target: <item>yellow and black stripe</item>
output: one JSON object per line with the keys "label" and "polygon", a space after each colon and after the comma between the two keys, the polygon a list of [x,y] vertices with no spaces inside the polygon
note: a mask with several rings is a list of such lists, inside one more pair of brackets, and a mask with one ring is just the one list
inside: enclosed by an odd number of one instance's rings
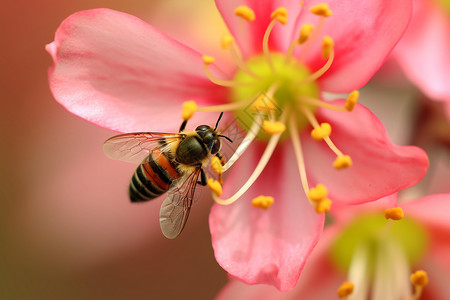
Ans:
{"label": "yellow and black stripe", "polygon": [[170,159],[166,153],[159,150],[160,149],[155,149],[138,167],[134,173],[129,186],[129,195],[132,202],[148,201],[157,197],[168,191],[173,181],[181,176],[181,175],[177,169],[177,163],[173,160]]}

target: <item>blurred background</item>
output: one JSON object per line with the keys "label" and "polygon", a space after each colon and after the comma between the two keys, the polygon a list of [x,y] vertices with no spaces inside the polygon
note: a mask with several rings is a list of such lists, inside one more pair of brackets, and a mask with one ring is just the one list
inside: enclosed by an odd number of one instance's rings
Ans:
{"label": "blurred background", "polygon": [[[206,53],[213,45],[217,45],[225,29],[212,0],[133,0],[125,1],[113,0],[67,1],[45,0],[32,1],[16,0],[3,0],[0,4],[0,36],[2,44],[0,58],[0,129],[2,140],[0,148],[0,299],[211,299],[227,281],[227,274],[215,263],[208,226],[208,214],[212,202],[207,196],[200,199],[191,213],[190,222],[181,236],[175,240],[167,240],[161,235],[158,220],[160,200],[138,205],[130,205],[126,188],[136,166],[107,159],[102,152],[103,141],[112,136],[113,132],[97,127],[69,113],[53,99],[48,87],[47,69],[53,62],[43,47],[53,41],[55,30],[65,18],[76,11],[99,7],[106,7],[126,12],[141,18],[181,41]],[[432,192],[450,192],[447,178],[450,170],[448,124],[442,112],[442,104],[429,101],[405,79],[391,61],[361,93],[361,102],[371,108],[385,124],[392,139],[399,145],[414,144],[424,147],[430,156],[431,166],[429,174],[423,182],[409,192],[413,198]],[[201,35],[193,36],[194,29],[202,28]]]}
{"label": "blurred background", "polygon": [[[53,99],[48,87],[47,70],[53,62],[43,47],[53,41],[55,32],[61,22],[72,13],[89,8],[106,7],[126,12],[143,19],[183,41],[189,38],[185,33],[207,18],[213,19],[204,30],[220,29],[223,25],[212,1],[166,1],[120,0],[58,1],[54,0],[18,1],[7,0],[0,3],[0,35],[1,39],[0,72],[1,109],[0,126],[2,140],[0,152],[0,299],[211,299],[226,282],[227,274],[215,263],[208,226],[208,216],[211,200],[206,197],[199,200],[191,214],[189,225],[177,240],[167,240],[160,232],[158,215],[161,200],[141,205],[130,205],[127,194],[128,183],[136,166],[107,159],[102,152],[102,142],[116,133],[95,126],[69,113]],[[203,42],[190,36],[190,42],[201,48]]]}

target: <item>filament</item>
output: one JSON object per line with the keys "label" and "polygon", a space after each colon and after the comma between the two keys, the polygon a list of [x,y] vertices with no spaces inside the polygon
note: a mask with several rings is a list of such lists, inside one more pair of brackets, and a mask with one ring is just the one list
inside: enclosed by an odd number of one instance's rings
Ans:
{"label": "filament", "polygon": [[[220,199],[216,194],[212,193],[213,198],[216,203],[223,205],[228,205],[233,203],[241,197],[245,193],[256,180],[262,172],[267,164],[273,153],[277,145],[282,133],[278,133],[271,136],[271,137],[262,156],[261,157],[255,169],[247,181],[234,195],[227,199]],[[286,119],[286,114],[284,111],[281,117],[280,122],[285,123]]]}
{"label": "filament", "polygon": [[243,86],[251,84],[252,83],[244,83],[232,81],[224,80],[219,79],[214,77],[210,71],[208,65],[205,64],[205,72],[209,80],[215,84],[220,86],[229,87],[236,87]]}
{"label": "filament", "polygon": [[252,103],[255,100],[251,98],[245,101],[233,102],[218,105],[214,106],[211,106],[197,107],[196,111],[203,112],[213,112],[232,111],[237,110],[246,106]]}
{"label": "filament", "polygon": [[255,138],[259,132],[260,130],[263,118],[262,113],[259,113],[256,117],[254,121],[247,134],[238,147],[232,156],[225,164],[222,168],[224,172],[229,169],[246,150]]}
{"label": "filament", "polygon": [[320,107],[328,109],[335,111],[345,111],[347,110],[343,107],[337,106],[315,98],[302,96],[298,100],[301,102],[311,104]]}
{"label": "filament", "polygon": [[263,38],[263,53],[273,73],[277,73],[276,72],[271,59],[269,47],[268,42],[270,34],[277,21],[277,19],[273,19],[267,28]]}
{"label": "filament", "polygon": [[332,64],[334,59],[334,50],[331,50],[330,55],[327,61],[324,66],[323,66],[318,70],[306,78],[301,81],[300,80],[300,84],[303,84],[315,81],[320,77],[327,71],[328,71]]}
{"label": "filament", "polygon": [[[289,128],[292,141],[295,153],[297,160],[302,186],[305,193],[307,196],[309,193],[309,187],[307,179],[306,170],[305,166],[303,153],[301,148],[301,144],[298,131],[296,127],[296,124],[294,115],[292,114],[289,120]],[[314,204],[309,198],[307,199],[312,203],[310,204]]]}

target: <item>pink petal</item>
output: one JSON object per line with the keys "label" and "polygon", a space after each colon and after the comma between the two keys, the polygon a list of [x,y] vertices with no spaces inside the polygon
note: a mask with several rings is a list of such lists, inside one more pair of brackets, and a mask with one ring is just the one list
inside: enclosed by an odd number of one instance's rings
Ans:
{"label": "pink petal", "polygon": [[262,285],[249,286],[237,280],[231,280],[220,292],[215,300],[232,300],[236,299],[257,300],[273,299],[282,300],[286,300],[305,299],[312,300],[335,299],[337,289],[344,280],[344,275],[335,268],[329,258],[329,251],[330,245],[339,231],[333,227],[325,230],[323,236],[306,264],[298,283],[293,289],[287,292],[281,292],[270,286]]}
{"label": "pink petal", "polygon": [[[55,40],[45,48],[52,55],[55,65],[49,69],[50,86],[55,98],[71,112],[100,126],[119,131],[172,131],[178,127],[181,119],[174,117],[180,114],[182,102],[194,99],[200,104],[211,104],[224,102],[226,95],[225,90],[210,83],[204,74],[203,65],[200,54],[166,36],[142,20],[127,14],[107,9],[95,9],[76,13],[65,20],[56,33]],[[211,116],[202,114],[203,118],[208,118],[207,124],[211,122]],[[205,123],[197,115],[199,122]]]}
{"label": "pink petal", "polygon": [[[324,220],[323,214],[317,214],[307,200],[299,183],[300,181],[291,145],[287,144],[279,147],[255,184],[236,202],[228,206],[224,206],[216,204],[212,208],[209,220],[213,246],[217,262],[232,276],[236,277],[249,284],[263,283],[273,285],[282,291],[286,291],[294,287],[307,258],[317,242],[321,234]],[[253,149],[249,149],[233,168],[232,172],[227,179],[225,189],[236,191],[250,175],[256,165],[263,150],[261,145],[255,145]],[[251,199],[260,195],[273,196],[275,200],[274,204],[267,210],[252,207]]]}
{"label": "pink petal", "polygon": [[450,49],[450,18],[448,12],[441,7],[436,1],[414,1],[414,10],[413,17],[406,33],[393,52],[396,58],[410,80],[422,90],[428,97],[439,100],[450,101],[450,86],[449,82],[450,74],[450,61],[449,57]]}
{"label": "pink petal", "polygon": [[[295,30],[295,22],[302,8],[298,1],[266,0],[216,0],[216,4],[231,33],[235,38],[241,49],[245,57],[262,53],[262,43],[265,32],[268,26],[271,21],[270,16],[273,11],[280,7],[285,7],[288,11],[288,21],[286,25],[276,24],[269,39],[269,50],[285,52],[293,39],[291,39]],[[240,5],[245,5],[251,8],[255,13],[255,20],[252,22],[245,21],[234,14],[235,9]]]}
{"label": "pink petal", "polygon": [[[353,164],[350,168],[342,170],[335,170],[332,165],[336,157],[325,142],[315,142],[309,135],[309,131],[305,131],[302,137],[308,174],[311,178],[312,183],[322,183],[327,186],[333,201],[337,204],[356,204],[375,200],[413,185],[420,181],[424,176],[428,167],[428,158],[422,149],[415,147],[405,147],[393,145],[388,136],[383,125],[375,115],[362,105],[357,105],[352,112],[338,112],[325,109],[318,109],[316,116],[320,122],[327,122],[331,124],[332,130],[331,139],[342,152],[352,158]],[[330,102],[336,105],[343,106],[345,100],[338,100]]]}
{"label": "pink petal", "polygon": [[437,194],[401,204],[402,207],[406,216],[410,217],[426,227],[428,233],[430,238],[429,257],[438,262],[441,267],[446,269],[447,273],[450,272],[450,242],[449,238],[450,234],[450,220],[449,216],[450,208],[450,194]]}
{"label": "pink petal", "polygon": [[[335,42],[335,59],[330,69],[319,79],[324,91],[341,93],[360,88],[365,85],[368,81],[381,66],[390,52],[401,37],[408,23],[411,13],[411,0],[405,0],[394,1],[388,0],[352,1],[330,0],[326,2],[334,14],[325,20],[320,36],[327,35],[331,36]],[[306,62],[314,71],[318,69],[326,62],[321,57],[321,44],[318,40],[311,49],[310,54]],[[321,0],[305,1],[304,8],[297,24],[298,29],[304,23],[318,24],[317,17],[308,12],[310,7],[324,1]],[[304,47],[298,47],[297,52],[300,56]]]}

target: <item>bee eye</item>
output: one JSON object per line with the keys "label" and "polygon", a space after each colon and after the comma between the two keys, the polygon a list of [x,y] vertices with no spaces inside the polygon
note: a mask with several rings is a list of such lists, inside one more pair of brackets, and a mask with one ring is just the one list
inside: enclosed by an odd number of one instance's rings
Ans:
{"label": "bee eye", "polygon": [[220,140],[217,138],[216,138],[213,143],[212,147],[211,148],[211,154],[213,154],[213,155],[219,152],[221,145]]}

